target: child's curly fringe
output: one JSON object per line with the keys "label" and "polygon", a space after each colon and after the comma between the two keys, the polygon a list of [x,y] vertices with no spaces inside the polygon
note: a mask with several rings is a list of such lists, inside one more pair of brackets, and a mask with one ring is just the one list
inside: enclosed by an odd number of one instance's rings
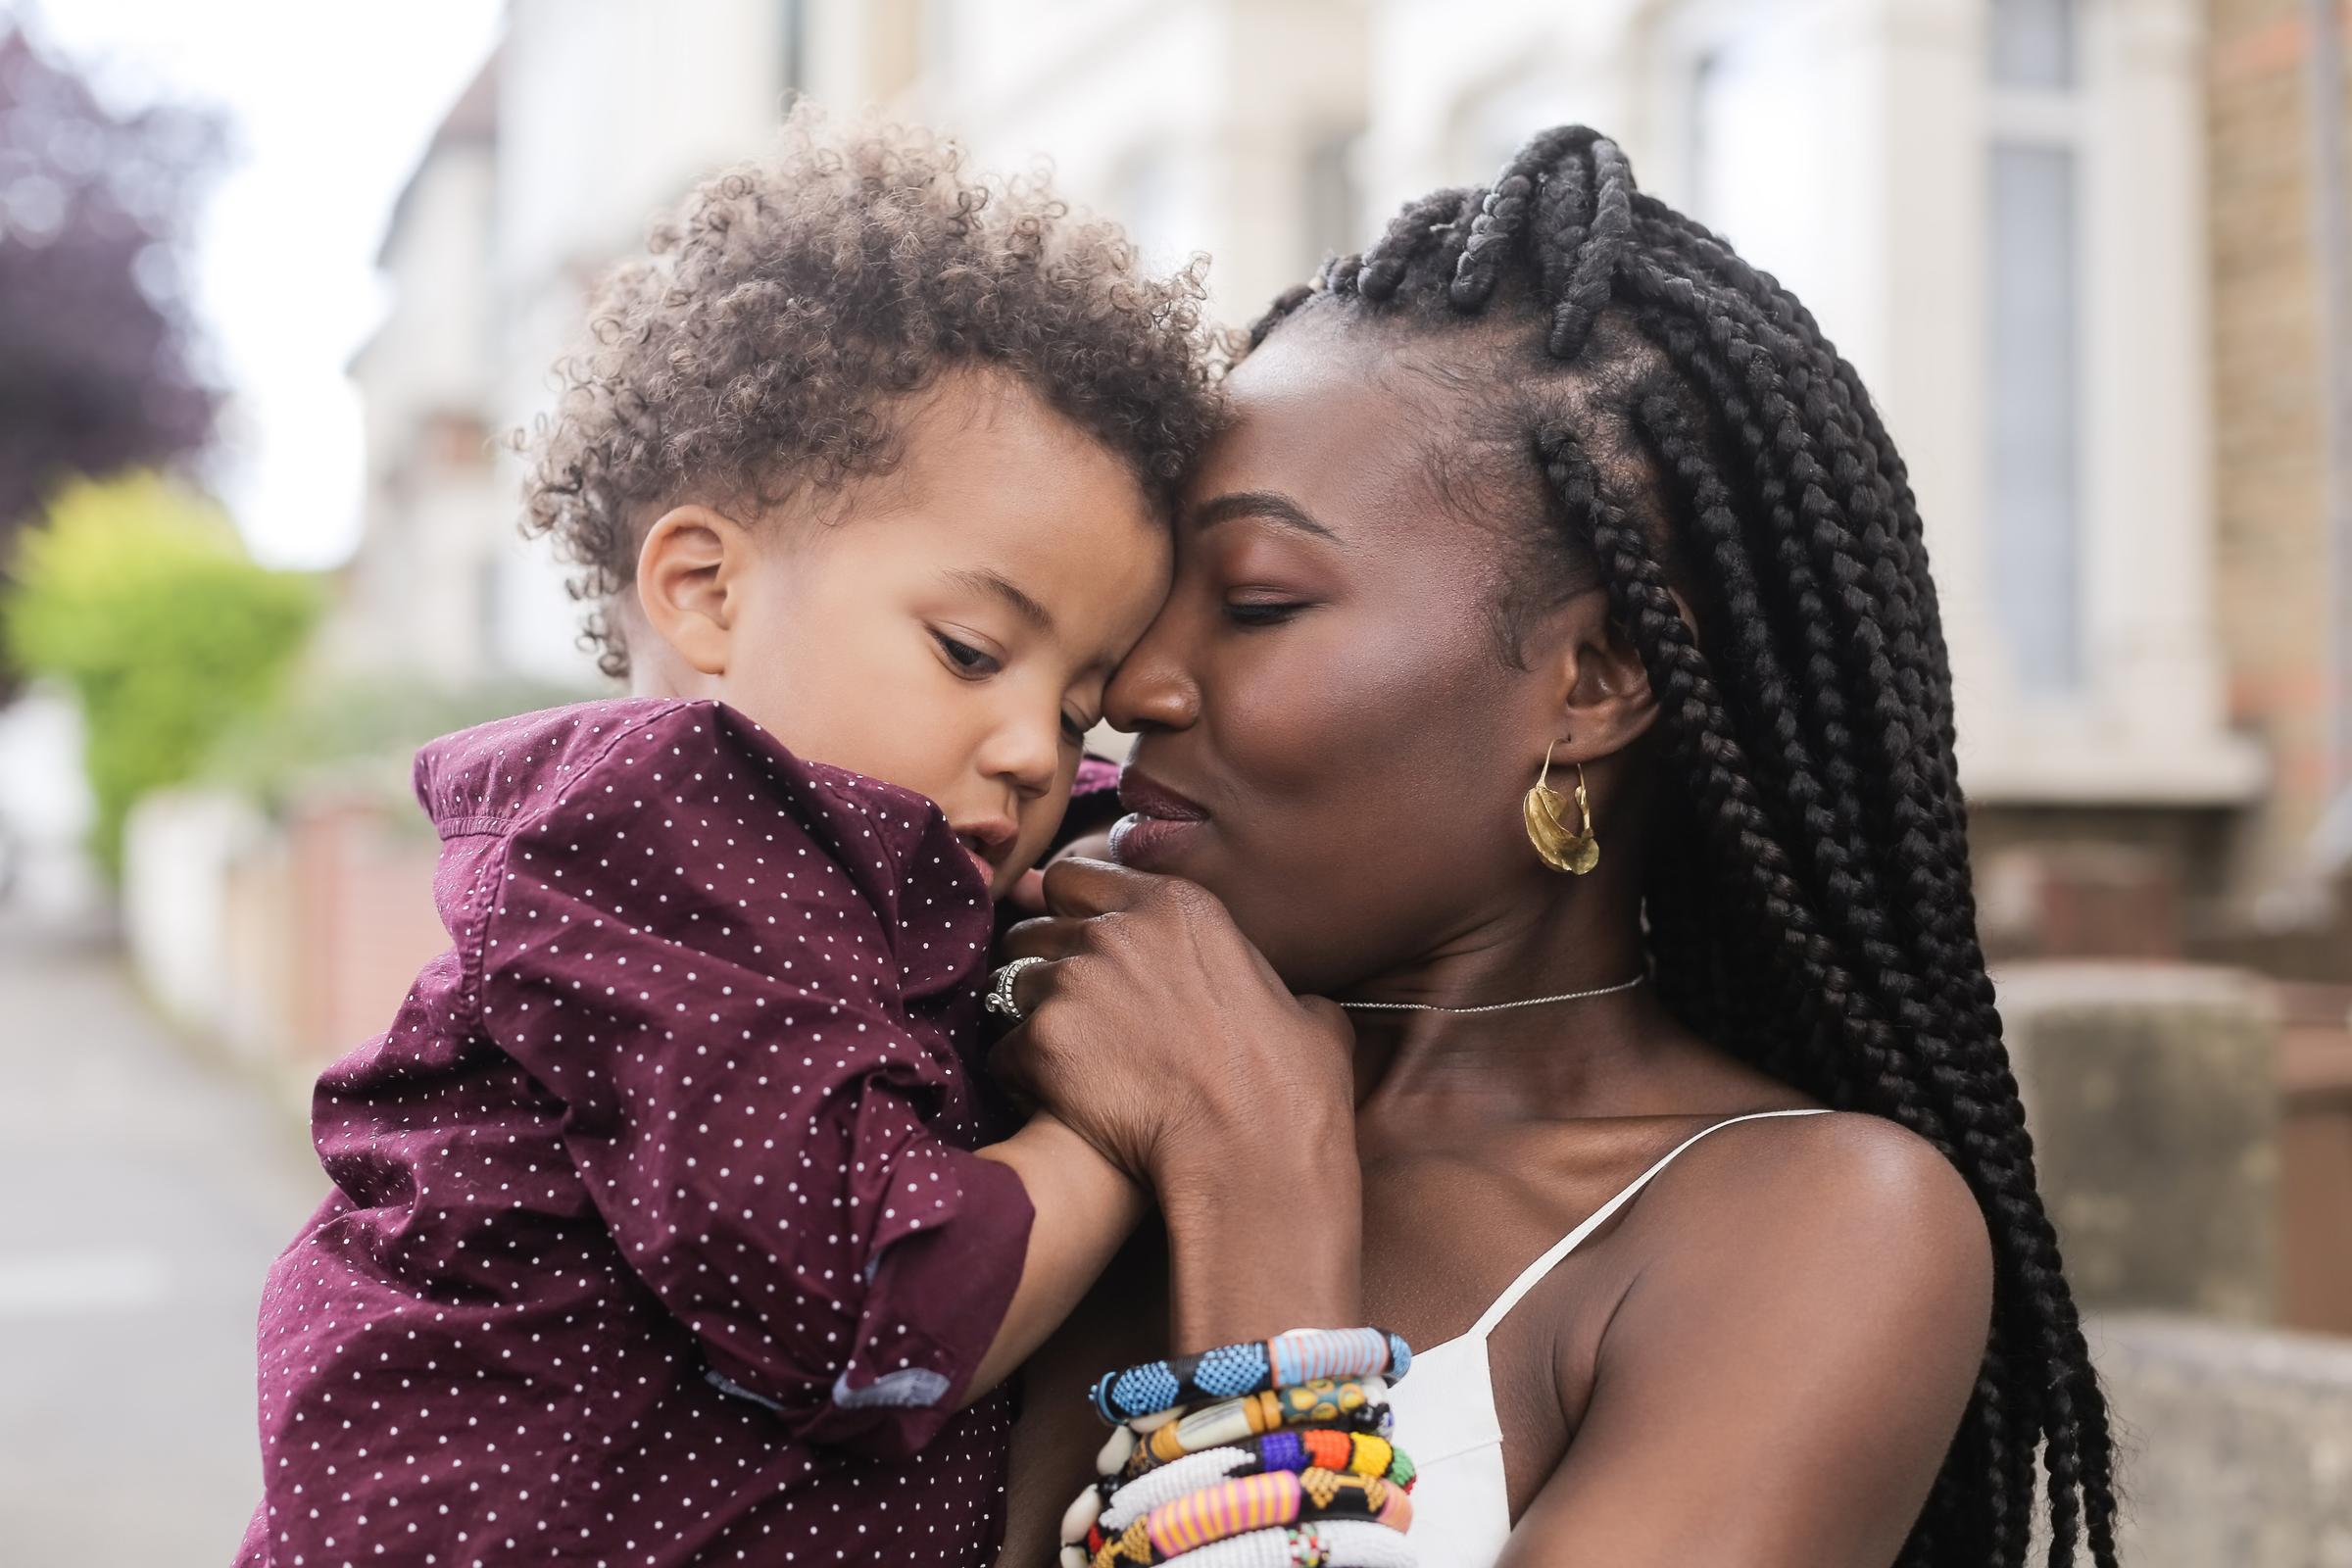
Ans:
{"label": "child's curly fringe", "polygon": [[608,675],[625,675],[628,656],[609,609],[631,583],[641,531],[667,507],[687,500],[764,507],[888,470],[898,456],[896,406],[953,367],[992,367],[1012,375],[1128,463],[1149,491],[1165,500],[1216,418],[1200,257],[1166,278],[1144,274],[1134,248],[1115,225],[1073,213],[1041,174],[1001,180],[967,173],[958,144],[918,128],[865,122],[838,135],[805,106],[787,120],[779,153],[712,176],[650,232],[649,257],[617,269],[595,298],[583,343],[557,365],[558,406],[513,442],[531,459],[523,531],[553,537],[575,599],[593,605],[583,635]]}

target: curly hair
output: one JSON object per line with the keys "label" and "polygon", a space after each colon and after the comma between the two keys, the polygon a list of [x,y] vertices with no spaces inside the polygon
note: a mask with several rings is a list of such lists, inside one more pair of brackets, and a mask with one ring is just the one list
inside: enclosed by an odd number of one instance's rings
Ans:
{"label": "curly hair", "polygon": [[766,509],[889,471],[901,457],[902,406],[951,368],[983,368],[1013,378],[1122,460],[1161,507],[1215,422],[1200,257],[1167,276],[1151,276],[1118,227],[1076,212],[1054,193],[1046,172],[1004,179],[969,173],[959,145],[924,129],[867,122],[836,134],[806,106],[787,119],[779,151],[713,175],[651,229],[648,255],[619,267],[596,295],[582,344],[557,364],[558,405],[513,443],[530,459],[524,533],[552,536],[575,599],[593,606],[582,635],[608,675],[625,675],[628,654],[609,608],[631,583],[642,531],[667,507],[689,500]]}
{"label": "curly hair", "polygon": [[[1600,586],[1658,696],[1668,762],[1642,895],[1658,991],[1694,1030],[1834,1106],[1885,1115],[1929,1140],[1967,1180],[1986,1219],[1997,1260],[1992,1332],[1967,1414],[1899,1560],[1903,1568],[2017,1568],[2030,1550],[2040,1462],[2050,1563],[2116,1564],[2116,1496],[2105,1404],[2065,1277],[1977,932],[1964,801],[1957,779],[1952,680],[1918,511],[1905,467],[1861,381],[1794,297],[1703,226],[1642,191],[1615,142],[1573,125],[1534,136],[1487,187],[1440,191],[1407,204],[1368,252],[1332,261],[1314,285],[1292,290],[1250,332],[1252,347],[1300,315],[1334,312],[1451,352],[1449,459],[1507,480],[1537,572],[1515,573],[1521,595]],[[1676,594],[1700,607],[1691,626]]]}

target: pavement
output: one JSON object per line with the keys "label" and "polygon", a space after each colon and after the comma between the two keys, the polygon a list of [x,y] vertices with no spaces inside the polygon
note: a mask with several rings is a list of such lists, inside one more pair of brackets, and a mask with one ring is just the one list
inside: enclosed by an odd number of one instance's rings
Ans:
{"label": "pavement", "polygon": [[253,1384],[255,1312],[266,1268],[326,1189],[298,1117],[231,1066],[174,1038],[140,1005],[116,953],[96,934],[32,929],[0,907],[0,1564],[8,1568],[226,1568],[260,1493]]}

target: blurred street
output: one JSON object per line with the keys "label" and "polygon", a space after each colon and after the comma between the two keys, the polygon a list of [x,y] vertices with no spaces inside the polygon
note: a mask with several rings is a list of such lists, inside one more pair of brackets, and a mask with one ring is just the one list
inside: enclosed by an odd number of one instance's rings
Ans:
{"label": "blurred street", "polygon": [[12,1568],[225,1568],[259,1492],[252,1383],[253,1319],[264,1270],[324,1187],[296,1123],[250,1082],[173,1042],[136,1003],[118,956],[96,941],[31,931],[0,909],[0,1562]]}

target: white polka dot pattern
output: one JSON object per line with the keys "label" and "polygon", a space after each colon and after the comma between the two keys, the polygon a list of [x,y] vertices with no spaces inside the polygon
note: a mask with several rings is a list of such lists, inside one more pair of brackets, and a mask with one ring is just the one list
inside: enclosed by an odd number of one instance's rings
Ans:
{"label": "white polka dot pattern", "polygon": [[612,702],[528,715],[455,736],[419,754],[417,791],[447,840],[435,889],[454,946],[420,975],[390,1029],[321,1076],[315,1106],[316,1145],[338,1189],[270,1271],[260,1320],[260,1410],[266,1488],[240,1564],[710,1563],[987,1562],[1000,1523],[1007,1403],[1002,1393],[954,1410],[1018,1282],[1031,1210],[1017,1178],[968,1150],[1004,1130],[973,1077],[977,977],[990,932],[985,888],[934,807],[907,792],[796,759],[745,718],[717,704]]}

